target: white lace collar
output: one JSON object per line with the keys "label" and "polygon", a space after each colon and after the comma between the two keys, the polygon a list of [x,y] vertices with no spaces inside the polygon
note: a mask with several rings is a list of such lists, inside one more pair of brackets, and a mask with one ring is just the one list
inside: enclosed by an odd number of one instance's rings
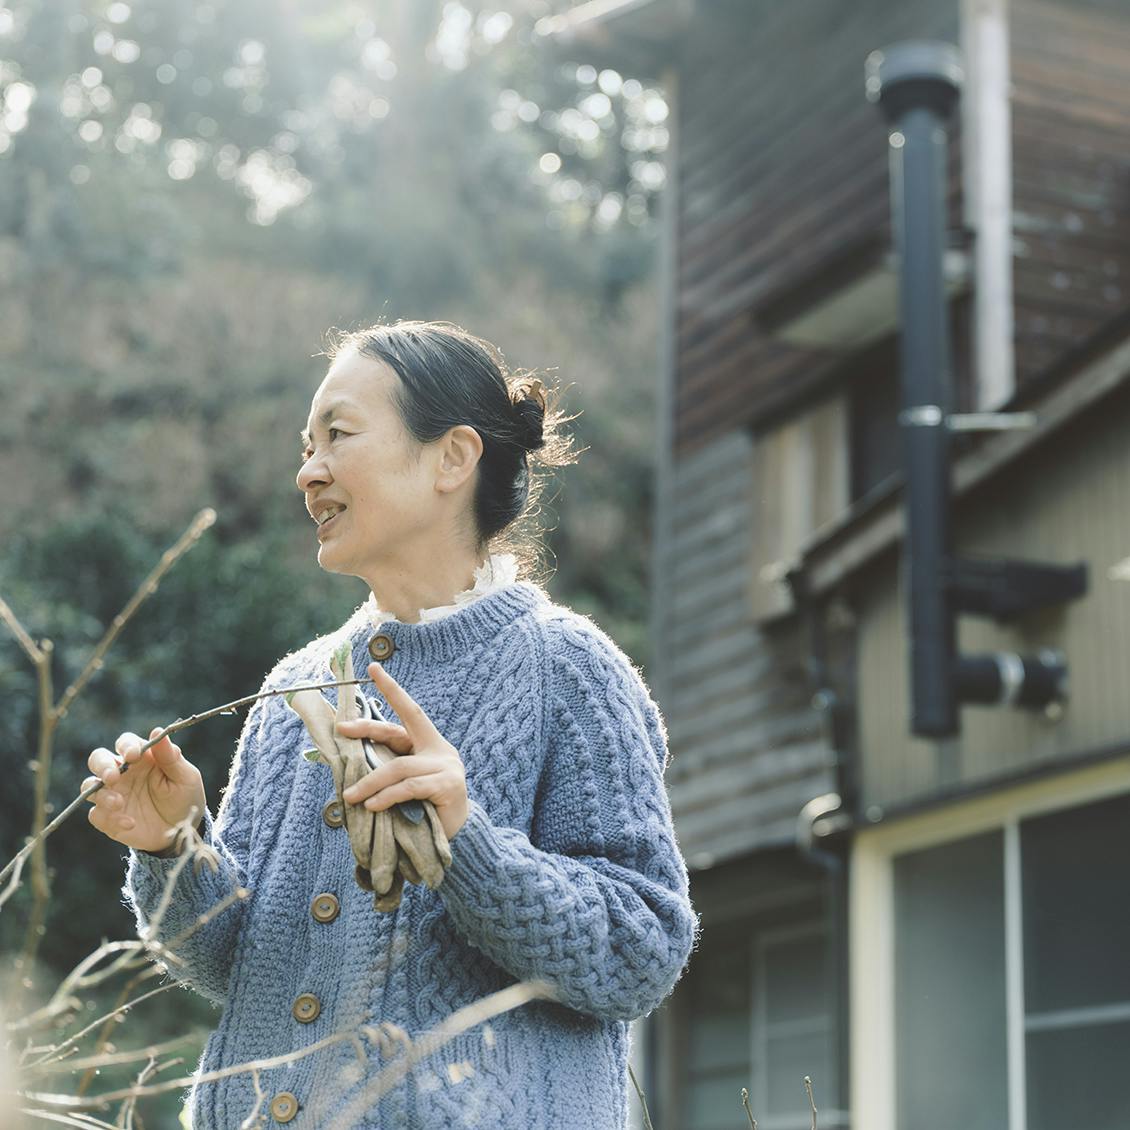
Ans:
{"label": "white lace collar", "polygon": [[[457,611],[466,605],[500,588],[516,582],[518,574],[518,564],[514,554],[506,553],[492,555],[475,569],[473,586],[455,595],[451,604],[419,609],[419,621],[423,623],[440,619]],[[388,621],[399,621],[395,615],[380,608],[375,595],[371,593],[363,607],[375,628]]]}

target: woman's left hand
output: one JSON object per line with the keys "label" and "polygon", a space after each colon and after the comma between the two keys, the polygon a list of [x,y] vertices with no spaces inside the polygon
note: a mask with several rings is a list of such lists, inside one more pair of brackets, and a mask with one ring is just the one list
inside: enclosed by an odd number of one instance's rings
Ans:
{"label": "woman's left hand", "polygon": [[404,725],[363,719],[339,723],[335,727],[345,737],[382,742],[400,756],[366,775],[343,793],[345,801],[352,804],[363,803],[368,810],[380,811],[407,800],[428,800],[433,804],[449,842],[462,827],[469,812],[464,768],[459,753],[439,732],[423,710],[377,662],[368,666],[369,675]]}

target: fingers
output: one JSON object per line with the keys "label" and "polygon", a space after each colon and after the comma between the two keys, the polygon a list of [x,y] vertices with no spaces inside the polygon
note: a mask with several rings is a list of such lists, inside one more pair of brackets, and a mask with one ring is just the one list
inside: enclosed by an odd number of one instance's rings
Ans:
{"label": "fingers", "polygon": [[343,736],[354,738],[367,738],[386,745],[395,753],[399,755],[411,754],[413,747],[413,743],[404,727],[388,722],[359,719],[346,722],[337,723],[336,728]]}
{"label": "fingers", "polygon": [[417,745],[425,745],[440,735],[424,711],[378,662],[369,664],[368,671],[374,683],[400,718],[404,728]]}
{"label": "fingers", "polygon": [[88,758],[87,767],[99,779],[103,780],[105,784],[111,785],[116,783],[120,775],[118,767],[121,763],[120,758],[106,748],[98,748],[93,751]]}
{"label": "fingers", "polygon": [[429,757],[412,756],[396,759],[366,774],[343,791],[343,798],[349,803],[354,804],[359,803],[392,785],[396,784],[408,777],[417,776],[430,776],[442,771],[446,766]]}

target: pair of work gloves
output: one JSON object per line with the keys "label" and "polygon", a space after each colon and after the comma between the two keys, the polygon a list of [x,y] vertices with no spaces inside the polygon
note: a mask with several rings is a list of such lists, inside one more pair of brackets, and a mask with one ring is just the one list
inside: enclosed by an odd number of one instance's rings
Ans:
{"label": "pair of work gloves", "polygon": [[343,792],[377,767],[397,757],[385,744],[348,738],[336,731],[334,723],[366,717],[353,686],[354,674],[350,649],[344,645],[331,659],[330,666],[335,680],[345,685],[339,686],[337,709],[316,689],[299,690],[286,697],[291,708],[301,717],[322,759],[330,767],[356,862],[355,879],[362,888],[373,893],[376,911],[393,911],[399,906],[405,881],[436,889],[452,859],[448,840],[435,809],[429,801],[408,800],[378,813],[344,801]]}

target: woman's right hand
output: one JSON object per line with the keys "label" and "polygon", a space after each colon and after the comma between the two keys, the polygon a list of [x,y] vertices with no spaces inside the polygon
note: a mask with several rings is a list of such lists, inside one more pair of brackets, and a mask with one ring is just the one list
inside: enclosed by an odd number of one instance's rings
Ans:
{"label": "woman's right hand", "polygon": [[[156,853],[171,847],[171,829],[189,816],[194,807],[198,819],[203,817],[206,800],[201,772],[183,757],[181,750],[167,737],[141,754],[143,741],[138,735],[126,732],[119,736],[115,744],[117,756],[106,748],[95,749],[88,758],[88,768],[94,775],[83,780],[82,792],[101,779],[104,786],[87,799],[91,805],[88,814],[90,823],[110,838],[135,849]],[[130,767],[124,773],[119,770],[124,761]],[[159,726],[152,731],[151,738],[162,732]]]}

